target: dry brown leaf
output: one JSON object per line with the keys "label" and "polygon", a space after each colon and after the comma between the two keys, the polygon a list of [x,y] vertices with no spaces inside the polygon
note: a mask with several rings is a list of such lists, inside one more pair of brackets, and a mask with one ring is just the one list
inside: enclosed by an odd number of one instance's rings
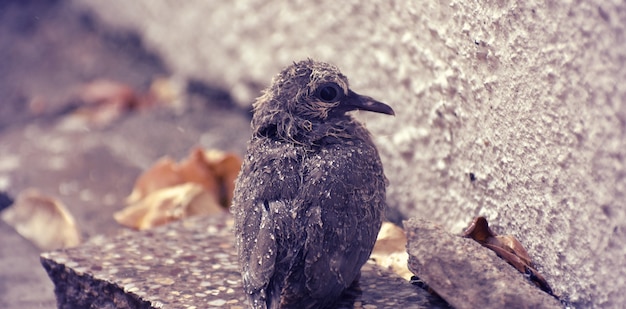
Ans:
{"label": "dry brown leaf", "polygon": [[378,265],[391,270],[406,280],[410,280],[413,274],[408,268],[407,264],[408,260],[408,254],[406,250],[407,239],[403,229],[389,222],[384,222],[379,233],[374,247],[370,257]]}
{"label": "dry brown leaf", "polygon": [[177,163],[168,157],[163,157],[156,162],[153,166],[138,177],[134,185],[133,190],[126,200],[127,205],[136,203],[151,193],[158,190],[172,186],[178,185],[184,182],[183,178],[177,171],[179,167]]}
{"label": "dry brown leaf", "polygon": [[180,163],[176,163],[170,158],[166,157],[161,159],[151,168],[138,177],[131,194],[127,199],[127,204],[132,204],[142,199],[154,191],[188,182],[196,183],[201,185],[207,190],[215,193],[220,201],[227,201],[222,204],[226,207],[231,203],[234,187],[234,183],[241,165],[241,160],[237,155],[230,153],[226,153],[216,150],[211,150],[205,151],[199,148],[197,148],[191,151],[191,155]]}
{"label": "dry brown leaf", "polygon": [[230,153],[226,153],[215,150],[209,150],[204,153],[207,161],[214,173],[220,185],[220,200],[223,206],[229,207],[233,197],[235,182],[241,167],[242,161],[237,155]]}
{"label": "dry brown leaf", "polygon": [[86,125],[105,126],[117,119],[122,115],[127,112],[146,108],[155,105],[155,99],[150,94],[139,94],[131,87],[123,83],[111,80],[99,79],[84,85],[79,89],[76,95],[76,100],[80,105],[74,112],[63,119],[65,128],[79,128]]}
{"label": "dry brown leaf", "polygon": [[83,86],[79,93],[80,100],[87,105],[119,105],[129,109],[138,104],[138,97],[134,90],[128,85],[115,81],[103,79],[99,79],[91,82]]}
{"label": "dry brown leaf", "polygon": [[131,110],[136,109],[143,104],[143,99],[129,86],[118,81],[104,80],[96,80],[84,86],[79,93],[80,100],[83,104],[72,116],[82,119],[89,124],[101,126],[106,125],[118,118],[123,114]]}
{"label": "dry brown leaf", "polygon": [[28,189],[19,194],[14,204],[2,212],[2,218],[6,223],[10,225],[21,235],[25,238],[31,241],[38,247],[43,250],[50,250],[67,247],[71,247],[79,245],[81,241],[79,231],[72,216],[63,204],[55,198],[43,195],[34,189]]}
{"label": "dry brown leaf", "polygon": [[205,189],[218,195],[219,195],[219,187],[217,175],[216,175],[212,165],[208,160],[203,150],[199,148],[195,148],[191,153],[189,157],[180,163],[178,170],[183,180],[183,181],[196,183],[202,185]]}
{"label": "dry brown leaf", "polygon": [[144,198],[120,211],[114,214],[115,220],[120,224],[140,230],[147,229],[184,218],[197,215],[207,215],[226,211],[219,203],[214,194],[206,190],[199,184],[190,182],[155,191],[149,194]]}
{"label": "dry brown leaf", "polygon": [[531,259],[525,249],[517,239],[510,235],[499,236],[491,230],[485,217],[476,217],[468,228],[463,234],[464,237],[471,238],[479,243],[495,252],[499,256],[525,275],[540,288],[551,295],[553,295],[552,289],[544,278],[538,272],[533,266]]}
{"label": "dry brown leaf", "polygon": [[236,155],[215,150],[205,151],[197,147],[190,153],[189,157],[178,163],[167,157],[161,159],[151,168],[142,174],[136,182],[133,191],[127,199],[127,208],[115,214],[115,218],[120,224],[139,229],[144,229],[159,225],[193,215],[215,213],[217,207],[224,211],[230,204],[234,188],[234,181],[239,171],[241,164],[241,159]]}

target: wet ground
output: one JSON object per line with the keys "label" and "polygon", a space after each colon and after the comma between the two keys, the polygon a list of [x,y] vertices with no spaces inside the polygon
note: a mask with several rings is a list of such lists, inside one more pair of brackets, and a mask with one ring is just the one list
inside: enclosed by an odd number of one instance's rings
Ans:
{"label": "wet ground", "polygon": [[[249,114],[231,102],[229,93],[198,82],[187,83],[175,80],[157,55],[146,48],[135,33],[106,28],[88,12],[80,11],[63,1],[0,1],[0,132],[0,191],[11,199],[27,188],[35,188],[43,193],[60,199],[74,216],[84,239],[100,234],[112,235],[124,229],[111,218],[114,212],[124,207],[124,198],[130,193],[135,178],[161,156],[168,155],[176,159],[184,158],[192,147],[198,146],[242,153],[248,136]],[[10,226],[0,220],[0,308],[55,308],[53,286],[39,263],[40,250],[16,233]],[[132,90],[138,98],[154,89],[157,80],[166,80],[165,84],[183,85],[171,101],[178,101],[175,107],[153,104],[145,108],[128,108],[111,120],[96,123],[77,111],[84,106],[85,86],[104,79]],[[165,85],[166,90],[175,87]]]}

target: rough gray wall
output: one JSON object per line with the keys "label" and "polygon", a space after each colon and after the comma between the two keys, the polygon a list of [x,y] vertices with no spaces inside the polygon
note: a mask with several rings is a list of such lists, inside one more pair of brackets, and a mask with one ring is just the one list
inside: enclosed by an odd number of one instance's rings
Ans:
{"label": "rough gray wall", "polygon": [[177,74],[199,78],[229,88],[242,103],[247,105],[281,68],[294,60],[309,57],[336,63],[351,80],[351,88],[391,104],[398,114],[395,118],[378,115],[364,115],[380,149],[390,182],[388,204],[409,216],[420,216],[443,224],[458,233],[475,215],[486,215],[497,231],[518,236],[556,291],[581,307],[615,307],[626,302],[626,166],[626,66],[626,3],[615,0],[563,1],[382,1],[374,3],[359,1],[287,1],[242,0],[238,1],[96,0],[74,0],[78,5],[87,6],[112,25],[138,30],[151,48],[158,51]]}

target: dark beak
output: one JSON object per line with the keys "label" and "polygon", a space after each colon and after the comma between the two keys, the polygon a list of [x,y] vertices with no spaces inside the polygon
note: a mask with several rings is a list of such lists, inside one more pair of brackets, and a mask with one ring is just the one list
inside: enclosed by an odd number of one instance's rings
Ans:
{"label": "dark beak", "polygon": [[341,109],[345,112],[352,110],[361,110],[374,112],[386,114],[395,116],[395,113],[391,107],[381,102],[377,101],[370,97],[357,94],[351,90],[349,90],[348,94],[342,101],[339,107]]}

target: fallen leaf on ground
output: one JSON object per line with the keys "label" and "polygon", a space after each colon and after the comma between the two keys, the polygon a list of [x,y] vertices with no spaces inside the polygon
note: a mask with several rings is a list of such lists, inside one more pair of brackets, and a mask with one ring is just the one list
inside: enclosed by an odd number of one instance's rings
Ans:
{"label": "fallen leaf on ground", "polygon": [[128,207],[114,215],[115,220],[123,225],[138,229],[146,229],[193,215],[208,214],[226,210],[230,205],[234,188],[234,183],[241,165],[241,159],[236,155],[215,150],[204,151],[203,149],[195,148],[188,157],[179,163],[167,157],[162,158],[156,162],[154,166],[138,177],[132,192],[126,200]]}
{"label": "fallen leaf on ground", "polygon": [[[63,120],[65,128],[80,128],[86,125],[91,126],[102,127],[111,123],[127,112],[144,110],[159,105],[180,108],[184,102],[180,98],[183,94],[181,83],[172,78],[159,78],[154,80],[147,92],[141,93],[126,84],[114,80],[100,79],[90,82],[82,86],[74,96],[78,107]],[[38,100],[31,103],[31,111],[38,112],[44,108],[44,101]]]}
{"label": "fallen leaf on ground", "polygon": [[499,256],[529,278],[533,283],[546,292],[553,296],[553,291],[546,281],[533,266],[531,259],[526,250],[516,238],[510,235],[498,235],[491,230],[485,217],[476,217],[465,232],[464,230],[463,236],[474,240],[493,251]]}
{"label": "fallen leaf on ground", "polygon": [[207,160],[212,169],[220,187],[220,203],[226,207],[230,207],[234,193],[235,181],[238,175],[242,162],[240,158],[236,155],[215,150],[209,150],[204,153]]}
{"label": "fallen leaf on ground", "polygon": [[2,213],[2,220],[11,226],[21,235],[32,242],[38,247],[43,250],[50,250],[67,247],[71,247],[79,245],[81,241],[79,231],[71,214],[61,202],[52,197],[43,195],[34,189],[29,189],[20,193],[17,197],[13,205],[6,209]]}
{"label": "fallen leaf on ground", "polygon": [[384,222],[380,230],[374,247],[370,257],[377,265],[389,269],[403,278],[409,281],[414,274],[408,269],[407,263],[408,259],[408,254],[406,250],[407,239],[404,231],[401,227],[389,222]]}
{"label": "fallen leaf on ground", "polygon": [[219,213],[226,211],[219,203],[215,195],[205,189],[199,184],[190,182],[158,190],[149,194],[144,198],[122,210],[114,214],[115,220],[120,224],[142,230],[147,229],[181,219],[186,217],[198,215],[205,215]]}
{"label": "fallen leaf on ground", "polygon": [[74,121],[81,121],[89,125],[104,126],[110,123],[125,113],[151,104],[150,100],[145,97],[138,94],[134,89],[127,85],[116,81],[103,79],[96,80],[85,85],[81,88],[78,94],[78,98],[81,105],[68,117]]}

